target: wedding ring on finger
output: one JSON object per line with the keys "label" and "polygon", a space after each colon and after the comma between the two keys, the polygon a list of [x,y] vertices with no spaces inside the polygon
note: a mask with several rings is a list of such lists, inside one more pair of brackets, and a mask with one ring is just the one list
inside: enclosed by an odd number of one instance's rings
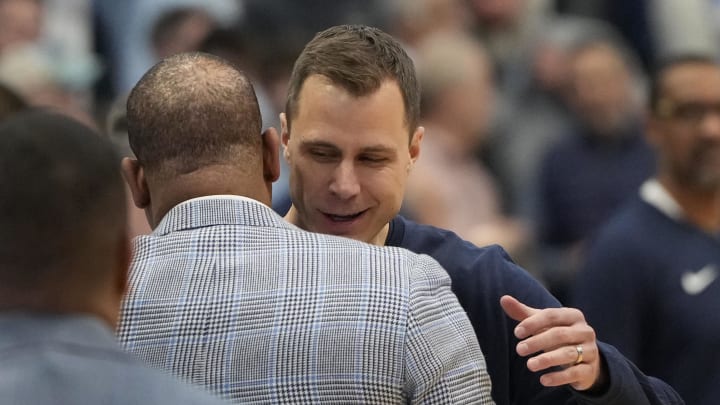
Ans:
{"label": "wedding ring on finger", "polygon": [[582,345],[577,345],[575,348],[577,355],[577,357],[574,363],[574,365],[577,365],[583,362],[583,349]]}

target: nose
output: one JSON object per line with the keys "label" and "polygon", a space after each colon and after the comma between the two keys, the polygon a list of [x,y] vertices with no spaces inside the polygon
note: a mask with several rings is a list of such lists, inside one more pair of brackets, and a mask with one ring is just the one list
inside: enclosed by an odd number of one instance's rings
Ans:
{"label": "nose", "polygon": [[707,139],[711,139],[716,142],[720,141],[720,111],[712,110],[704,116],[700,124],[700,132],[703,137]]}
{"label": "nose", "polygon": [[334,170],[329,189],[332,194],[343,200],[349,199],[359,194],[360,190],[360,186],[355,168],[352,162],[341,162]]}

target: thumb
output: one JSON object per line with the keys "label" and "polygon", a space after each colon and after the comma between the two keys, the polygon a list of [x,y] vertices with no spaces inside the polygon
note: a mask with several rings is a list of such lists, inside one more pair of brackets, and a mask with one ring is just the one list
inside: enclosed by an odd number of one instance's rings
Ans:
{"label": "thumb", "polygon": [[539,310],[528,306],[522,303],[513,297],[508,295],[501,296],[500,302],[501,306],[507,315],[511,318],[517,321],[522,321],[532,315],[538,312]]}

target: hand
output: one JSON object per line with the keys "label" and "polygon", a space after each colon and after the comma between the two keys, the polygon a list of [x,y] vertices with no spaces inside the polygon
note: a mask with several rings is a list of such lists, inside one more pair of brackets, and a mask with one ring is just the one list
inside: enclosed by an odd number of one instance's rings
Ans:
{"label": "hand", "polygon": [[[582,312],[573,308],[557,308],[537,309],[525,305],[513,297],[506,295],[501,297],[500,304],[509,317],[520,322],[515,329],[515,335],[520,341],[515,349],[520,356],[527,356],[535,353],[539,353],[527,360],[527,368],[533,372],[545,370],[558,365],[561,370],[545,373],[540,378],[541,384],[548,387],[570,384],[576,390],[583,391],[592,388],[596,389],[606,381],[606,372],[602,366],[594,330],[587,323]],[[582,346],[582,358],[580,362],[577,348]]]}

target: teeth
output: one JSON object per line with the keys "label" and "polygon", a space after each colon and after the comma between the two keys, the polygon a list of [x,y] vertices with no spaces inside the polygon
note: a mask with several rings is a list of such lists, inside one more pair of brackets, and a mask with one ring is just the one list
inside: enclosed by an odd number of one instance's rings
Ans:
{"label": "teeth", "polygon": [[357,218],[360,214],[359,212],[358,214],[344,215],[335,215],[329,214],[329,217],[334,221],[348,221]]}

